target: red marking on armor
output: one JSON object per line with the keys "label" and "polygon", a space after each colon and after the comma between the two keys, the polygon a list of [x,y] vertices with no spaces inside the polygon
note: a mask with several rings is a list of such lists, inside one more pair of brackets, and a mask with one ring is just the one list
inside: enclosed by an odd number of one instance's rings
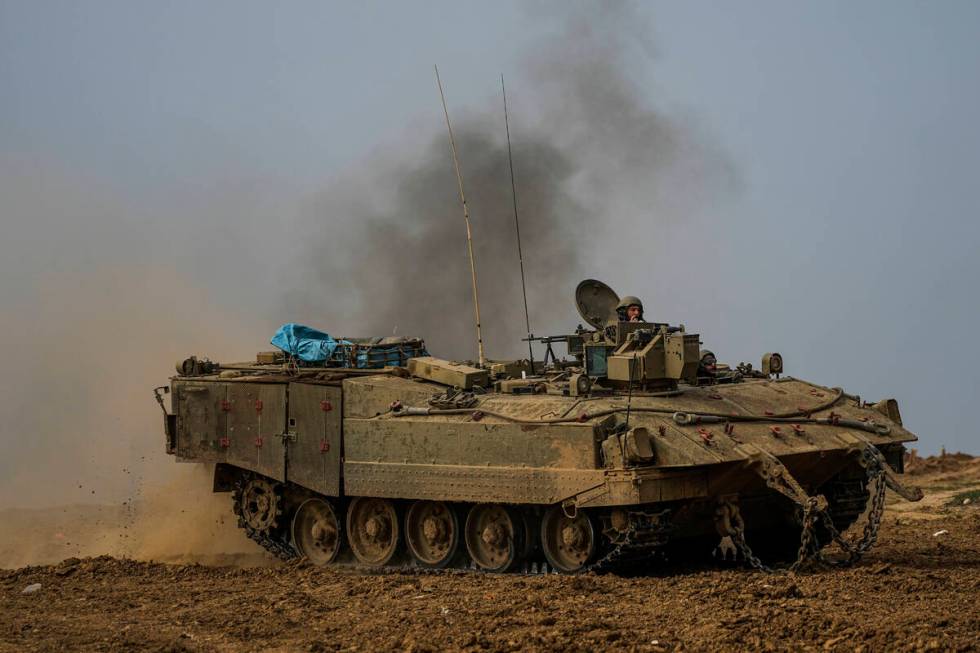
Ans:
{"label": "red marking on armor", "polygon": [[227,412],[231,411],[232,405],[230,401],[225,399],[221,400],[220,405],[221,410]]}
{"label": "red marking on armor", "polygon": [[711,444],[713,436],[712,432],[704,428],[699,428],[697,431],[702,440],[706,444]]}
{"label": "red marking on armor", "polygon": [[262,437],[257,437],[255,440],[255,446],[260,449],[263,445],[264,441]]}
{"label": "red marking on armor", "polygon": [[320,443],[319,449],[321,453],[325,453],[330,451],[330,443],[326,440],[321,440]]}
{"label": "red marking on armor", "polygon": [[260,399],[256,399],[254,403],[254,405],[256,412],[261,412],[263,409],[263,401]]}
{"label": "red marking on armor", "polygon": [[322,411],[327,412],[331,411],[333,408],[331,402],[326,400],[324,400],[320,402],[320,407]]}
{"label": "red marking on armor", "polygon": [[228,437],[223,437],[219,439],[219,445],[223,448],[228,448],[230,445],[230,438]]}

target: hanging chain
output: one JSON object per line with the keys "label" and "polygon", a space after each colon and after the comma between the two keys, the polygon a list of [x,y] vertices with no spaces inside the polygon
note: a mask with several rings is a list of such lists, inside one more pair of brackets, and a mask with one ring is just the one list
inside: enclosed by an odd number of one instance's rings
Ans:
{"label": "hanging chain", "polygon": [[[825,513],[821,514],[822,522],[835,541],[847,555],[841,559],[833,559],[818,551],[818,559],[825,564],[838,567],[853,565],[876,543],[880,526],[884,515],[885,493],[887,483],[879,452],[874,448],[874,453],[866,455],[865,459],[868,463],[868,476],[874,487],[868,519],[863,531],[862,536],[857,542],[851,542],[844,537],[835,526],[829,514]],[[866,452],[873,448],[869,447]]]}
{"label": "hanging chain", "polygon": [[[753,553],[746,540],[744,523],[737,506],[729,502],[723,506],[727,521],[725,530],[745,559],[753,568],[768,573],[775,573],[779,571],[794,572],[811,560],[835,567],[853,566],[876,543],[884,512],[886,477],[882,456],[876,448],[869,445],[862,453],[862,463],[866,468],[869,482],[874,487],[868,519],[861,538],[856,542],[848,541],[834,525],[826,501],[821,502],[821,497],[808,497],[802,504],[800,543],[795,561],[784,569],[776,569],[767,565]],[[821,552],[816,530],[818,520],[847,555],[840,559],[830,558]],[[778,481],[785,480],[784,475],[771,473],[771,468],[762,476],[771,488],[786,494],[785,487]]]}

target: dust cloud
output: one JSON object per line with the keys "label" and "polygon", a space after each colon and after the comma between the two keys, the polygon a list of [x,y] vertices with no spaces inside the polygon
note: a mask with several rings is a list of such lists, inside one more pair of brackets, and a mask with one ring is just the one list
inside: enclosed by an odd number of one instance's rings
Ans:
{"label": "dust cloud", "polygon": [[[569,332],[578,321],[571,294],[578,281],[589,275],[597,258],[616,258],[616,245],[637,237],[646,237],[684,217],[686,203],[698,200],[698,195],[721,187],[731,174],[726,162],[684,121],[649,105],[641,92],[642,74],[649,66],[652,28],[626,4],[578,7],[560,30],[521,58],[522,76],[508,83],[515,169],[532,329],[540,334]],[[287,297],[286,313],[325,320],[324,329],[357,328],[362,332],[336,335],[417,335],[425,337],[433,354],[456,359],[477,358],[470,275],[464,226],[445,125],[439,122],[438,99],[433,81],[432,135],[420,152],[385,151],[362,167],[357,185],[347,178],[324,191],[309,212],[309,232],[323,235],[310,239]],[[488,99],[481,111],[454,112],[452,79],[444,75],[473,230],[484,338],[490,358],[525,355],[525,326],[501,94]],[[649,231],[614,233],[624,216],[635,226],[637,215],[646,215]]]}
{"label": "dust cloud", "polygon": [[[26,314],[4,314],[4,333],[19,334],[5,351],[5,359],[16,372],[3,379],[5,455],[0,463],[0,507],[31,507],[66,501],[78,503],[116,501],[133,496],[142,481],[161,481],[172,462],[164,453],[162,410],[153,400],[152,388],[165,384],[176,359],[196,350],[214,354],[229,351],[228,342],[239,342],[239,351],[248,351],[245,337],[235,334],[235,322],[214,314],[208,319],[206,305],[200,305],[201,291],[180,284],[180,274],[173,269],[111,265],[89,268],[79,277],[48,279],[38,284],[38,292]],[[152,289],[176,290],[183,299],[202,307],[197,319],[175,315]],[[84,291],[85,285],[98,291]]]}
{"label": "dust cloud", "polygon": [[213,469],[210,465],[179,465],[166,483],[156,486],[149,486],[144,489],[145,499],[138,501],[134,505],[120,541],[119,553],[136,559],[186,563],[259,564],[271,564],[274,559],[254,543],[247,539],[237,527],[237,518],[232,511],[232,497],[230,493],[212,493]]}
{"label": "dust cloud", "polygon": [[14,508],[0,511],[5,528],[0,533],[0,568],[15,568],[27,565],[52,564],[69,557],[88,557],[106,555],[142,560],[189,564],[209,564],[247,566],[266,566],[274,563],[274,559],[254,543],[242,536],[231,508],[231,494],[211,494],[212,472],[211,466],[190,464],[170,467],[165,481],[141,483],[131,498],[117,504],[78,504],[38,509]]}
{"label": "dust cloud", "polygon": [[[4,333],[19,334],[5,351],[5,359],[15,372],[2,380],[4,455],[0,461],[0,566],[31,564],[72,556],[107,554],[147,557],[197,552],[205,560],[219,554],[245,554],[251,545],[220,520],[232,517],[228,494],[211,495],[206,472],[176,463],[164,454],[163,415],[150,390],[165,383],[176,358],[195,351],[212,354],[254,349],[254,341],[235,331],[235,322],[207,307],[202,291],[183,284],[176,269],[111,265],[88,268],[79,277],[46,279],[37,285],[39,292],[22,314],[4,313]],[[172,291],[196,307],[197,316],[180,316],[162,308]],[[101,289],[97,292],[79,292],[79,285]],[[217,537],[220,532],[233,533],[234,537]]]}
{"label": "dust cloud", "polygon": [[[85,177],[82,172],[59,169],[38,161],[0,159],[0,195],[3,199],[4,238],[0,246],[0,357],[6,369],[0,380],[0,565],[34,563],[73,555],[107,553],[138,555],[152,548],[156,530],[175,526],[184,541],[195,542],[190,519],[176,522],[157,509],[155,519],[143,519],[142,513],[172,496],[195,508],[210,501],[210,484],[192,484],[187,471],[165,455],[162,412],[153,399],[152,388],[165,384],[176,360],[196,352],[226,361],[261,347],[262,319],[247,327],[244,312],[222,303],[219,284],[204,284],[180,258],[194,251],[192,235],[203,231],[195,216],[177,216],[158,223],[127,201],[125,193]],[[184,240],[184,255],[159,244]],[[203,520],[200,531],[208,533],[210,521]],[[160,234],[172,231],[170,242]],[[230,224],[234,213],[223,213]]]}

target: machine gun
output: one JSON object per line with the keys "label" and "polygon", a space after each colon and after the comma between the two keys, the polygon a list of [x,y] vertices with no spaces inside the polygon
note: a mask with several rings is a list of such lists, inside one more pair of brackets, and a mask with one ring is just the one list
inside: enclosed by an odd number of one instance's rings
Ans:
{"label": "machine gun", "polygon": [[565,363],[564,359],[559,360],[554,352],[553,347],[554,343],[566,343],[568,354],[575,357],[578,365],[582,364],[583,360],[585,336],[588,332],[580,324],[575,334],[546,336],[535,336],[531,334],[526,338],[521,339],[525,342],[540,342],[546,346],[543,364],[546,369],[550,365],[554,367],[562,367]]}

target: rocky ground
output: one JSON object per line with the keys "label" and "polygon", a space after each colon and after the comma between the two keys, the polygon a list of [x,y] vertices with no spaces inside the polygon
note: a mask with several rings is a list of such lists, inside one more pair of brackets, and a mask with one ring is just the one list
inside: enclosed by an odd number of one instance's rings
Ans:
{"label": "rocky ground", "polygon": [[976,650],[980,642],[980,458],[917,461],[908,480],[927,487],[927,498],[917,505],[891,500],[877,547],[855,567],[842,570],[816,569],[793,575],[767,575],[742,568],[709,567],[673,569],[654,576],[627,578],[615,576],[495,576],[461,572],[444,575],[372,574],[314,568],[302,563],[266,566],[225,566],[162,563],[110,557],[71,558],[56,564],[0,570],[0,651],[43,650],[257,651],[393,650],[768,650]]}

